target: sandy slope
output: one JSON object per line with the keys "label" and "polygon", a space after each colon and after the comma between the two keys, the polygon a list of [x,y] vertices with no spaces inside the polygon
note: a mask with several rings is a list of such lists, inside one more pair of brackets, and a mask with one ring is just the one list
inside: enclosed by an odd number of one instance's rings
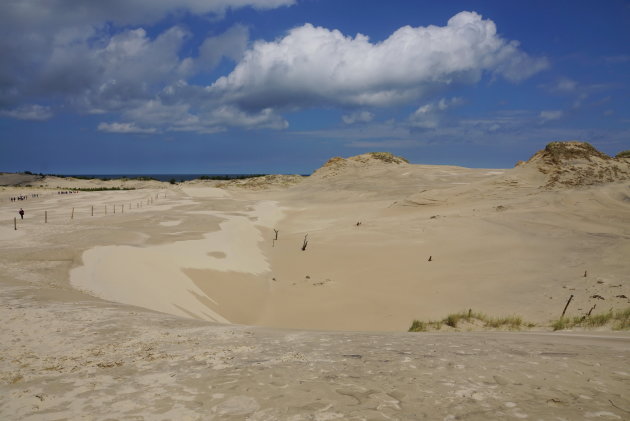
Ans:
{"label": "sandy slope", "polygon": [[[545,155],[509,171],[420,165],[363,156],[333,161],[304,181],[270,178],[273,189],[262,189],[261,181],[217,190],[215,182],[192,182],[177,186],[150,183],[135,190],[92,192],[63,195],[45,187],[3,187],[0,193],[0,318],[7,323],[0,337],[0,417],[22,419],[296,419],[553,419],[629,419],[630,337],[626,331],[579,334],[523,333],[404,334],[413,318],[434,319],[469,308],[496,316],[515,314],[543,325],[560,314],[569,295],[575,296],[567,314],[583,315],[595,304],[600,311],[627,307],[630,294],[630,185],[627,181],[579,186],[566,182],[572,171],[559,163],[560,172],[540,171]],[[572,156],[575,177],[598,176],[588,165],[608,165],[605,161]],[[27,209],[26,219],[12,229],[17,205]],[[40,196],[13,204],[8,197],[34,193]],[[561,185],[549,184],[550,176],[558,175]]]}

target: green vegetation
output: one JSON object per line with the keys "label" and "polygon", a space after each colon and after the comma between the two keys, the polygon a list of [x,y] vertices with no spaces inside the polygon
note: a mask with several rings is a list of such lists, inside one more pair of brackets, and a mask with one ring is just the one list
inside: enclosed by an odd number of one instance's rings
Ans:
{"label": "green vegetation", "polygon": [[630,330],[630,307],[625,309],[616,311],[611,311],[590,316],[586,316],[567,317],[561,318],[553,322],[551,326],[554,331],[568,329],[576,327],[591,328],[596,328],[610,324],[613,330]]}
{"label": "green vegetation", "polygon": [[408,331],[411,332],[425,332],[428,330],[427,327],[427,323],[418,320],[414,320],[411,326]]}
{"label": "green vegetation", "polygon": [[609,326],[613,330],[630,330],[630,307],[624,309],[615,311],[611,310],[605,313],[572,317],[564,317],[554,321],[549,325],[537,325],[533,323],[527,323],[519,316],[511,316],[494,318],[471,310],[450,314],[442,320],[436,321],[426,321],[414,320],[409,328],[408,332],[424,332],[436,330],[441,330],[442,326],[445,325],[455,329],[461,326],[463,322],[483,328],[488,329],[500,329],[519,330],[523,328],[544,327],[550,327],[555,331],[569,329],[577,327],[589,329],[605,326]]}
{"label": "green vegetation", "polygon": [[481,313],[475,312],[470,310],[461,312],[450,314],[445,318],[441,320],[424,322],[415,319],[409,329],[410,332],[424,332],[430,330],[440,330],[444,324],[452,328],[457,328],[462,321],[470,324],[477,324],[485,328],[499,329],[504,328],[511,330],[518,330],[524,327],[534,327],[533,323],[524,323],[520,316],[510,316],[494,318]]}
{"label": "green vegetation", "polygon": [[630,158],[630,150],[620,151],[616,156],[616,158]]}

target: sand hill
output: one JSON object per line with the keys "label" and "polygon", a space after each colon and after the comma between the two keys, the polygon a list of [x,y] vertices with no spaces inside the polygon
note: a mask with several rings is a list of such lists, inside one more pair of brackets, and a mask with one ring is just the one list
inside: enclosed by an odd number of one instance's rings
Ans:
{"label": "sand hill", "polygon": [[386,152],[374,152],[351,157],[346,159],[339,157],[333,157],[311,175],[312,179],[327,178],[346,175],[347,176],[359,172],[363,172],[367,169],[378,169],[383,170],[392,166],[403,166],[409,162],[405,159]]}
{"label": "sand hill", "polygon": [[547,177],[545,187],[552,188],[585,186],[625,180],[630,179],[630,162],[623,158],[613,158],[599,151],[587,142],[568,141],[568,142],[551,142],[542,150],[533,155],[527,162],[518,164],[524,168],[531,167],[535,168]]}
{"label": "sand hill", "polygon": [[[0,419],[248,419],[252,420],[409,419],[626,419],[630,405],[628,391],[630,344],[628,329],[630,298],[630,185],[622,162],[579,143],[554,143],[514,169],[486,169],[410,164],[390,154],[368,154],[331,160],[310,177],[273,176],[227,183],[201,180],[175,184],[146,181],[112,181],[61,179],[13,179],[0,189],[0,318],[4,323],[0,339]],[[111,188],[124,186],[136,190],[110,190],[61,195],[56,191],[71,188]],[[418,329],[431,332],[406,333],[415,318]],[[24,221],[15,213],[21,205],[27,211]],[[8,201],[18,195],[30,196],[22,203]]]}

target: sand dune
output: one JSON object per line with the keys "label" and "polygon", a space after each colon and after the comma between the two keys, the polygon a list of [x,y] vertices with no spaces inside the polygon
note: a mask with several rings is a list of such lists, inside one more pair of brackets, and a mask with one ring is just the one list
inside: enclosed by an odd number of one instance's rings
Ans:
{"label": "sand dune", "polygon": [[[510,418],[627,419],[630,340],[627,331],[611,332],[611,324],[583,333],[551,333],[550,322],[558,318],[571,294],[568,317],[626,309],[630,304],[630,190],[628,161],[610,158],[581,143],[553,144],[513,169],[478,169],[410,164],[397,157],[382,153],[332,159],[309,178],[281,176],[226,183],[199,180],[173,185],[151,181],[108,181],[0,176],[0,260],[1,317],[6,323],[0,347],[0,416],[21,419],[125,419],[142,416],[152,419],[500,419]],[[413,319],[436,320],[469,308],[492,316],[517,315],[536,325],[533,332],[464,332],[484,328],[473,322],[433,333],[406,333]],[[60,196],[58,189],[123,186],[137,190],[88,191]],[[28,211],[12,228],[20,205]],[[32,196],[17,203],[7,200],[19,194]]]}

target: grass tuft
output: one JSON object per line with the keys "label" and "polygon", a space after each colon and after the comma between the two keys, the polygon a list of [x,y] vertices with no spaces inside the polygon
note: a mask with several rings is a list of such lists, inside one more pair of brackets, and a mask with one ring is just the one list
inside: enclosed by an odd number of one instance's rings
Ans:
{"label": "grass tuft", "polygon": [[463,321],[470,324],[478,322],[485,328],[497,329],[506,328],[512,330],[516,330],[520,329],[524,326],[529,327],[535,327],[534,323],[524,323],[520,316],[509,316],[493,318],[488,316],[483,313],[475,312],[471,309],[464,311],[447,315],[443,320],[424,322],[415,319],[409,329],[410,332],[424,332],[430,330],[440,330],[443,324],[456,329]]}
{"label": "grass tuft", "polygon": [[627,308],[622,310],[614,311],[587,316],[568,318],[562,318],[555,321],[550,325],[554,331],[568,329],[575,327],[594,328],[610,325],[613,330],[630,330],[630,307]]}
{"label": "grass tuft", "polygon": [[[444,324],[456,330],[464,322],[477,325],[487,329],[500,329],[519,330],[525,328],[529,329],[541,326],[534,323],[524,321],[520,316],[490,317],[482,313],[475,312],[469,310],[447,315],[444,319],[437,321],[430,321],[426,322],[418,320],[414,320],[409,330],[411,332],[424,332],[432,330],[440,330]],[[575,327],[590,328],[596,328],[609,325],[612,330],[630,330],[630,306],[626,309],[597,314],[589,316],[563,317],[551,322],[550,326],[554,331],[570,329]]]}
{"label": "grass tuft", "polygon": [[418,320],[414,320],[412,323],[411,327],[409,328],[409,332],[426,332],[427,330],[427,323]]}

